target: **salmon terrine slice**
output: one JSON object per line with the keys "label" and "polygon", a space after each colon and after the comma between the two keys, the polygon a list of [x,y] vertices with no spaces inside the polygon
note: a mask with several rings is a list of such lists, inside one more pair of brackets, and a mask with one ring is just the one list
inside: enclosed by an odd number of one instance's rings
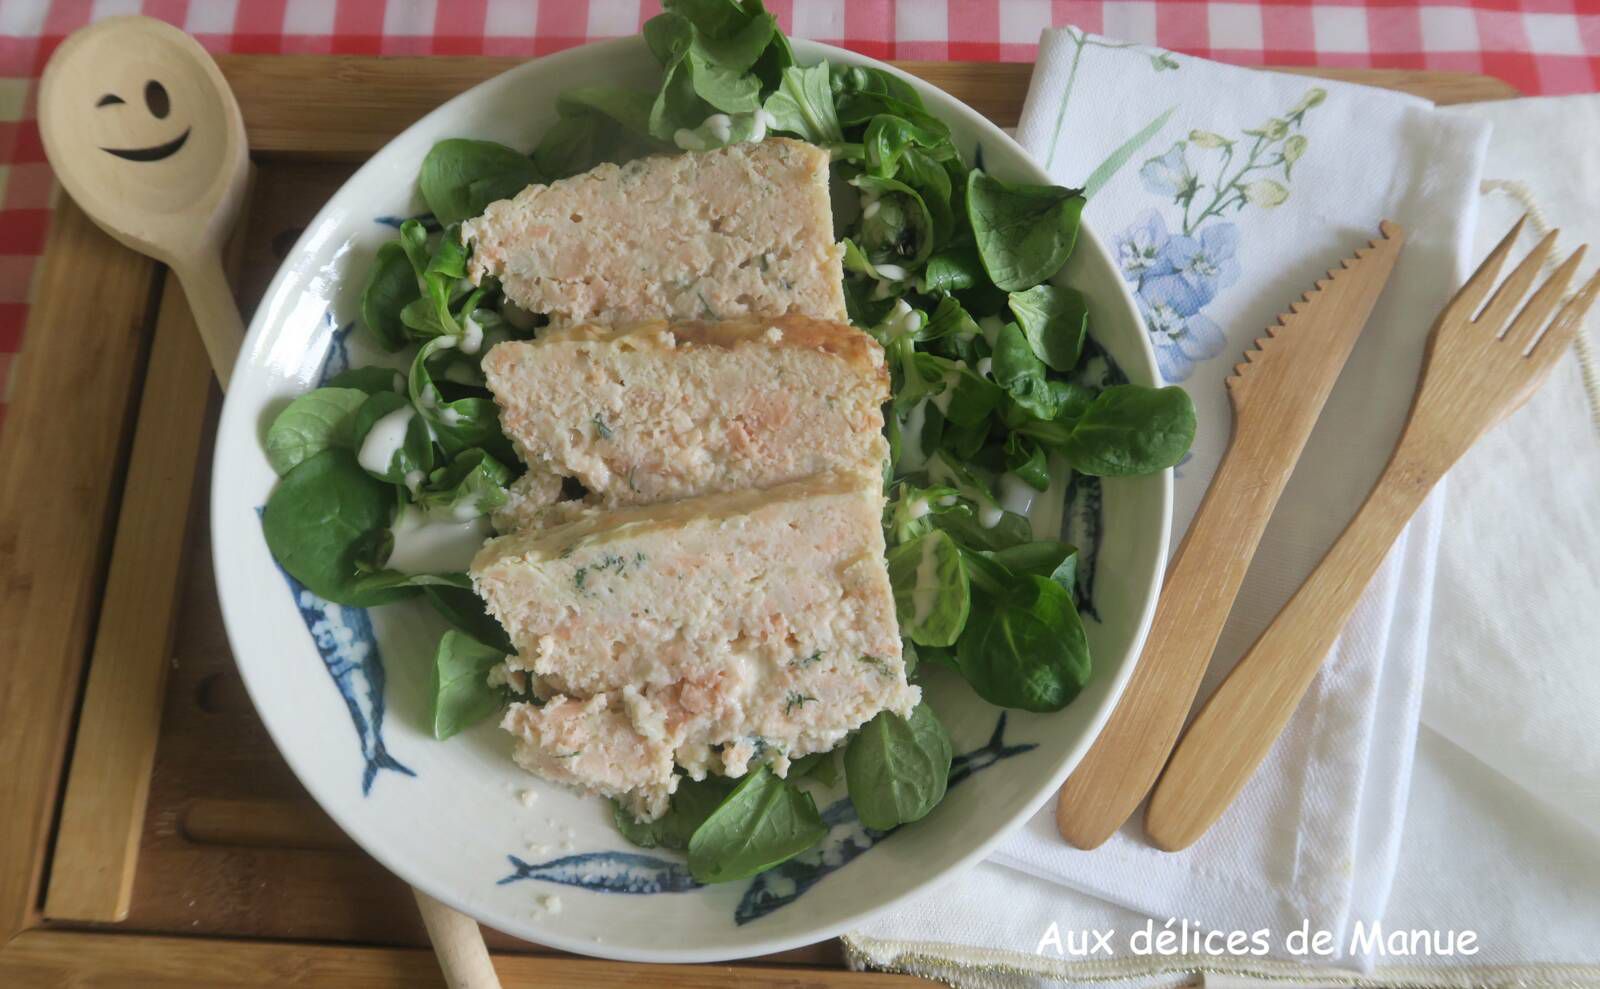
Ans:
{"label": "salmon terrine slice", "polygon": [[762,491],[744,491],[587,514],[576,522],[492,539],[472,562],[472,583],[517,648],[509,669],[530,672],[544,704],[514,704],[502,724],[520,738],[515,758],[531,772],[615,796],[627,794],[642,817],[660,814],[676,783],[674,761],[697,779],[710,770],[740,777],[755,759],[785,775],[790,759],[831,748],[883,709],[909,716],[921,693],[906,680],[881,527],[882,496],[878,479],[856,473],[832,472]]}
{"label": "salmon terrine slice", "polygon": [[881,410],[890,393],[882,347],[868,335],[846,324],[795,315],[709,322],[648,322],[613,328],[588,325],[550,332],[534,342],[502,342],[489,352],[482,365],[499,410],[502,428],[530,469],[494,520],[498,529],[508,531],[570,519],[572,504],[556,504],[565,477],[574,478],[587,492],[582,505],[606,508],[780,484],[831,469],[856,471],[880,479],[888,451]]}
{"label": "salmon terrine slice", "polygon": [[492,274],[512,302],[531,312],[545,314],[558,326],[584,322],[630,322],[653,318],[706,319],[797,313],[845,320],[840,247],[834,241],[828,183],[829,151],[804,142],[775,138],[759,143],[740,143],[708,152],[643,158],[623,165],[603,164],[587,172],[546,185],[531,185],[512,199],[492,203],[481,216],[462,224],[462,239],[471,249],[468,277],[475,283]]}

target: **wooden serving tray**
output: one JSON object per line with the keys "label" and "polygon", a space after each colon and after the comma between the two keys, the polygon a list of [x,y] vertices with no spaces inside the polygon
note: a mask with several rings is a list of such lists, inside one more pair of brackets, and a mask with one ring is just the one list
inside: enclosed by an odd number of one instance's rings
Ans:
{"label": "wooden serving tray", "polygon": [[[53,219],[0,455],[0,862],[0,985],[439,985],[424,931],[407,887],[358,850],[306,795],[266,736],[235,671],[216,603],[206,517],[210,448],[219,398],[177,281],[156,264],[115,244],[64,197]],[[244,112],[257,174],[235,266],[237,291],[247,314],[308,219],[366,156],[447,98],[518,63],[516,59],[226,56],[219,60]],[[658,968],[577,958],[487,932],[505,985],[910,985],[918,979],[846,971],[837,941],[735,965]],[[1008,127],[1017,122],[1032,66],[1024,64],[900,63]],[[1318,74],[1412,92],[1446,104],[1516,96],[1510,85],[1478,75],[1325,69]]]}

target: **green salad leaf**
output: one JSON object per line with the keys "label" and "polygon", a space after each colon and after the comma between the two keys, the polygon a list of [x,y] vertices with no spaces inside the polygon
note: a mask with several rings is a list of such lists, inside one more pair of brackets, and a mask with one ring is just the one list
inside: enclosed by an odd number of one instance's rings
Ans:
{"label": "green salad leaf", "polygon": [[370,395],[385,392],[405,392],[405,376],[399,372],[383,366],[352,367],[328,380],[327,387],[338,388],[357,389]]}
{"label": "green salad leaf", "polygon": [[466,396],[452,400],[446,398],[429,367],[429,362],[435,358],[450,359],[459,355],[456,337],[442,336],[430,340],[419,349],[408,377],[408,395],[420,418],[426,421],[435,440],[450,458],[472,448],[483,448],[503,463],[513,462],[516,455],[500,428],[497,410],[492,399],[485,394]]}
{"label": "green salad leaf", "polygon": [[1004,596],[981,595],[965,631],[956,646],[956,658],[962,675],[983,699],[998,706],[1042,713],[1058,711],[1075,698],[1090,676],[1090,660],[1086,636],[1072,599],[1072,592],[1053,579],[1031,575],[1019,578]]}
{"label": "green salad leaf", "polygon": [[335,603],[356,607],[366,607],[395,601],[416,593],[413,587],[374,587],[358,564],[370,540],[387,529],[396,506],[392,487],[369,476],[349,450],[332,447],[305,460],[289,471],[273,490],[262,513],[263,529],[270,552],[283,569],[316,595]]}
{"label": "green salad leaf", "polygon": [[774,129],[795,135],[816,144],[829,145],[844,142],[844,136],[835,111],[828,64],[823,62],[809,67],[794,66],[782,70],[780,86],[764,103],[763,108],[772,118]]}
{"label": "green salad leaf", "polygon": [[353,413],[367,398],[366,393],[352,388],[322,387],[297,397],[274,419],[267,432],[264,444],[269,464],[281,476],[305,460],[334,446],[349,446],[351,442],[349,423]]}
{"label": "green salad leaf", "polygon": [[814,780],[824,787],[832,787],[838,780],[838,761],[835,755],[836,750],[814,752],[792,761],[786,778],[793,783],[804,779]]}
{"label": "green salad leaf", "polygon": [[419,282],[406,251],[399,241],[390,241],[379,248],[362,295],[361,306],[363,322],[384,349],[394,351],[402,349],[407,343],[407,333],[400,314],[411,303],[421,297]]}
{"label": "green salad leaf", "polygon": [[750,877],[817,845],[828,833],[811,795],[774,775],[765,765],[747,774],[730,795],[696,828],[688,845],[688,861],[692,876],[702,883],[728,882]]}
{"label": "green salad leaf", "polygon": [[735,789],[736,781],[720,776],[707,776],[704,780],[682,779],[672,796],[667,813],[655,820],[646,822],[638,821],[631,810],[619,801],[613,801],[613,817],[619,831],[632,843],[643,848],[661,847],[678,850],[687,850],[694,834]]}
{"label": "green salad leaf", "polygon": [[1186,392],[1178,386],[1155,388],[1128,384],[1111,386],[1100,392],[1081,414],[1071,421],[1026,424],[1019,428],[1064,455],[1077,472],[1095,476],[1126,476],[1152,473],[1175,465],[1191,447],[1196,427],[1194,407]]}
{"label": "green salad leaf", "polygon": [[515,650],[503,628],[487,611],[484,601],[470,588],[470,581],[467,587],[458,587],[445,584],[432,584],[422,587],[423,593],[433,607],[458,631],[502,655],[512,654]]}
{"label": "green salad leaf", "polygon": [[418,180],[419,189],[430,210],[442,224],[448,225],[481,215],[490,203],[513,197],[528,186],[545,180],[532,159],[506,146],[490,141],[461,139],[442,140],[433,146],[423,160]]}
{"label": "green salad leaf", "polygon": [[446,739],[498,712],[505,703],[502,694],[486,682],[489,669],[505,659],[505,654],[483,644],[470,636],[451,630],[443,635],[436,650],[433,675],[432,730],[436,739]]}
{"label": "green salad leaf", "polygon": [[1081,293],[1074,289],[1047,284],[1041,284],[1022,292],[1011,293],[1008,298],[1009,306],[1033,351],[1043,363],[1056,372],[1069,372],[1078,364],[1087,334],[1087,304]]}
{"label": "green salad leaf", "polygon": [[974,591],[991,596],[1002,596],[1011,592],[1019,578],[1033,576],[1050,578],[1071,592],[1074,587],[1077,551],[1075,547],[1057,540],[1037,540],[994,550],[962,550]]}
{"label": "green salad leaf", "polygon": [[946,646],[953,645],[967,621],[971,603],[968,577],[961,553],[954,540],[943,530],[933,529],[916,538],[892,548],[887,555],[887,566],[893,589],[901,634],[919,645]]}
{"label": "green salad leaf", "polygon": [[965,243],[942,249],[929,258],[918,281],[917,289],[921,294],[953,293],[971,289],[987,279],[974,244]]}
{"label": "green salad leaf", "polygon": [[890,711],[881,711],[852,738],[844,754],[845,774],[850,799],[863,826],[882,831],[922,819],[942,800],[946,791],[953,754],[951,740],[929,706],[924,702],[913,710],[909,721]]}
{"label": "green salad leaf", "polygon": [[996,383],[1006,390],[1011,400],[1037,418],[1047,420],[1055,418],[1059,410],[1059,403],[1047,377],[1046,366],[1035,353],[1021,329],[1013,322],[1003,328],[996,339],[992,361],[992,370]]}
{"label": "green salad leaf", "polygon": [[[916,190],[900,181],[862,174],[849,181],[863,193],[863,216],[859,233],[861,249],[874,266],[894,265],[901,268],[922,264],[931,253],[935,231],[933,218],[926,202]],[[879,268],[875,273],[880,277],[891,277]]]}
{"label": "green salad leaf", "polygon": [[655,98],[653,94],[600,87],[582,87],[564,92],[557,100],[558,119],[532,153],[535,166],[552,181],[583,172],[603,162],[621,162],[671,147],[651,136],[651,116]]}
{"label": "green salad leaf", "polygon": [[490,513],[504,505],[508,497],[505,488],[511,479],[511,472],[480,447],[463,451],[447,465],[432,472],[427,483],[415,496],[415,503],[426,510],[446,510],[453,518],[464,521]]}
{"label": "green salad leaf", "polygon": [[993,284],[1011,293],[1026,290],[1054,276],[1064,264],[1075,245],[1081,212],[1085,201],[1080,191],[1054,186],[1005,183],[975,169],[967,176],[966,205],[979,257]]}

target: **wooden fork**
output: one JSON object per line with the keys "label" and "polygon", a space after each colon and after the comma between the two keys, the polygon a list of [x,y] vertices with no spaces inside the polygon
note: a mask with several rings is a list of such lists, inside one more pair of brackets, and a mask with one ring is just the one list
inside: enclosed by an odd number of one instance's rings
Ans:
{"label": "wooden fork", "polygon": [[1157,846],[1172,852],[1189,846],[1211,826],[1238,794],[1281,732],[1390,547],[1435,483],[1484,433],[1527,401],[1571,342],[1600,289],[1599,272],[1550,320],[1586,251],[1582,245],[1521,305],[1553,248],[1558,230],[1543,238],[1479,311],[1527,219],[1517,223],[1441,313],[1430,332],[1421,379],[1403,433],[1383,472],[1361,508],[1309,578],[1249,650],[1201,710],[1176,749],[1152,795],[1145,817],[1146,832]]}

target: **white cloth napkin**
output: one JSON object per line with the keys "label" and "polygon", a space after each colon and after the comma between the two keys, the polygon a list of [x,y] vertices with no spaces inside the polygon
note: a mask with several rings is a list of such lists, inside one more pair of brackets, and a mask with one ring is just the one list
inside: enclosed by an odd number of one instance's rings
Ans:
{"label": "white cloth napkin", "polygon": [[[1222,382],[1251,340],[1322,273],[1374,235],[1380,218],[1394,219],[1412,234],[1397,271],[1353,355],[1266,532],[1201,693],[1206,695],[1298,586],[1348,520],[1382,467],[1408,407],[1431,319],[1466,272],[1488,126],[1414,98],[1367,88],[1231,67],[1064,30],[1046,32],[1017,136],[1059,183],[1093,187],[1085,219],[1116,251],[1142,303],[1165,374],[1191,391],[1202,421],[1192,457],[1179,470],[1174,546],[1192,514],[1227,443],[1231,415]],[[1172,856],[1143,842],[1137,819],[1094,853],[1072,850],[1057,837],[1049,804],[986,865],[862,932],[850,942],[864,957],[909,940],[1015,952],[1031,960],[1052,919],[1065,929],[1116,921],[1121,948],[1142,917],[1186,919],[1204,929],[1271,932],[1272,955],[1284,957],[1283,937],[1306,921],[1345,948],[1352,920],[1380,918],[1393,877],[1416,733],[1443,491],[1429,500],[1383,567],[1284,735],[1230,811],[1191,850]],[[1321,961],[1363,965],[1340,950]],[[1179,957],[1171,962],[1174,973],[1197,967]],[[1022,882],[1002,866],[1042,879]]]}
{"label": "white cloth napkin", "polygon": [[[1591,333],[1556,368],[1549,383],[1517,414],[1472,449],[1451,474],[1452,502],[1441,546],[1439,600],[1432,627],[1435,643],[1424,711],[1424,722],[1451,742],[1592,832],[1600,843],[1600,369],[1595,368]],[[1549,225],[1562,227],[1559,256],[1587,241],[1592,249],[1581,275],[1592,273],[1600,253],[1600,99],[1599,95],[1480,104],[1461,112],[1493,123],[1495,136],[1485,168],[1486,188],[1477,255],[1487,255],[1497,231],[1534,207],[1526,247]],[[1583,359],[1590,363],[1587,395]]]}
{"label": "white cloth napkin", "polygon": [[[1485,943],[1477,964],[1591,966],[1584,970],[1518,972],[1524,980],[1600,984],[1600,823],[1600,403],[1600,378],[1593,365],[1600,314],[1591,314],[1586,333],[1525,408],[1481,441],[1454,469],[1440,553],[1423,721],[1402,858],[1387,919],[1391,925],[1474,928]],[[1533,226],[1561,226],[1560,254],[1583,242],[1600,249],[1600,95],[1507,101],[1462,108],[1458,111],[1493,124],[1475,258],[1486,255],[1502,230],[1531,208]],[[1596,269],[1593,252],[1580,277]]]}

